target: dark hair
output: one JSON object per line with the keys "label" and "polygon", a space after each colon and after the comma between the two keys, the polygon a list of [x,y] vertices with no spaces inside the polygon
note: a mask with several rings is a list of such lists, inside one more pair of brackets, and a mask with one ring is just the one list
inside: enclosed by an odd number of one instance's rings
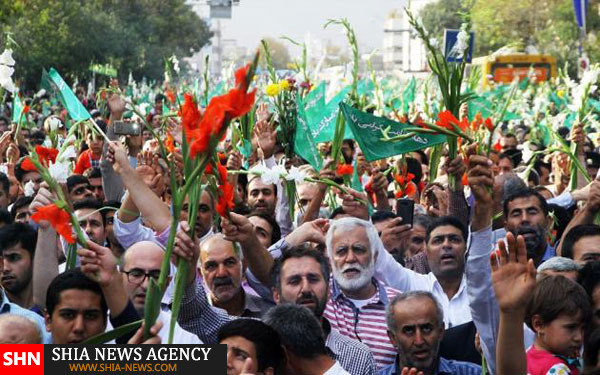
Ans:
{"label": "dark hair", "polygon": [[60,295],[63,291],[73,289],[85,291],[87,290],[93,292],[101,297],[101,311],[103,312],[104,320],[106,320],[106,315],[108,308],[101,288],[99,284],[85,276],[80,269],[76,269],[70,270],[56,276],[52,281],[48,287],[46,297],[46,308],[49,315],[51,316],[55,308],[60,302]]}
{"label": "dark hair", "polygon": [[18,210],[24,207],[28,207],[31,203],[33,201],[33,197],[29,196],[24,196],[20,197],[16,200],[11,208],[11,214],[14,220],[16,216]]}
{"label": "dark hair", "polygon": [[[250,183],[253,181],[258,179],[261,183],[263,183],[261,179],[260,181],[260,176],[259,176],[256,175],[249,178],[246,187],[246,197],[250,193],[249,188]],[[277,185],[275,184],[270,184],[271,187],[272,185],[273,191],[275,196],[277,196]],[[269,184],[264,184],[267,185]]]}
{"label": "dark hair", "polygon": [[541,160],[537,160],[534,164],[534,168],[538,173],[539,176],[543,175],[542,174],[542,168],[544,168],[548,170],[549,172],[552,170],[551,165],[550,163],[547,163]]}
{"label": "dark hair", "polygon": [[503,214],[506,219],[509,213],[508,207],[509,203],[516,199],[523,198],[536,197],[540,204],[541,209],[546,217],[548,216],[548,205],[544,197],[540,193],[533,189],[529,188],[523,188],[508,194],[503,201]]}
{"label": "dark hair", "polygon": [[30,143],[34,145],[43,145],[46,135],[40,130],[35,130],[31,132],[30,137]]}
{"label": "dark hair", "polygon": [[14,220],[12,215],[8,210],[0,208],[0,224],[9,225],[7,224],[12,224]]}
{"label": "dark hair", "polygon": [[299,357],[309,359],[313,359],[321,355],[327,355],[327,350],[325,344],[325,340],[321,325],[314,314],[305,306],[285,303],[278,305],[270,309],[263,318],[264,322],[272,327],[279,334],[282,344],[292,353]]}
{"label": "dark hair", "polygon": [[504,153],[500,153],[499,155],[499,159],[497,160],[508,159],[511,163],[512,167],[515,168],[516,166],[513,160],[508,154]]}
{"label": "dark hair", "polygon": [[15,167],[14,173],[17,180],[22,183],[23,182],[23,178],[26,174],[31,173],[40,173],[36,171],[27,171],[22,169],[22,164],[26,159],[26,157],[22,157],[18,162]]}
{"label": "dark hair", "polygon": [[258,217],[268,222],[272,229],[271,240],[271,245],[272,245],[281,239],[281,231],[280,227],[275,218],[271,215],[265,213],[259,212],[252,212],[246,216],[247,218],[254,217]]}
{"label": "dark hair", "polygon": [[566,234],[562,240],[561,255],[564,257],[572,259],[574,258],[573,249],[575,243],[584,237],[600,236],[600,226],[593,224],[582,224],[574,227],[569,230]]}
{"label": "dark hair", "polygon": [[521,163],[523,156],[522,151],[517,149],[509,149],[505,151],[504,150],[504,155],[510,159],[512,163],[515,168]]}
{"label": "dark hair", "polygon": [[154,101],[156,103],[160,101],[163,102],[167,100],[166,96],[160,93],[156,95]]}
{"label": "dark hair", "polygon": [[535,332],[532,322],[533,315],[539,315],[543,324],[548,324],[559,317],[562,313],[573,316],[581,312],[583,322],[587,322],[592,317],[592,309],[589,298],[582,286],[562,276],[546,276],[537,281],[533,295],[526,309],[525,322]]}
{"label": "dark hair", "polygon": [[88,181],[92,178],[101,178],[102,176],[102,174],[100,168],[96,167],[91,167],[84,172],[84,177],[85,175],[88,179]]}
{"label": "dark hair", "polygon": [[68,177],[66,182],[67,188],[69,193],[71,193],[73,188],[78,185],[85,183],[89,186],[89,182],[88,178],[82,175],[76,174],[75,174]]}
{"label": "dark hair", "polygon": [[332,211],[329,217],[329,219],[333,220],[334,219],[339,215],[341,215],[345,214],[345,211],[344,211],[342,206],[338,206]]}
{"label": "dark hair", "polygon": [[600,261],[594,261],[586,263],[579,271],[577,281],[584,289],[590,298],[590,300],[592,295],[595,289],[600,283]]}
{"label": "dark hair", "polygon": [[[592,329],[585,333],[584,342],[584,347],[583,360],[587,369],[595,368],[598,367],[598,355],[600,351],[600,328]],[[599,372],[589,372],[589,374],[600,374],[600,368],[595,370]],[[588,372],[584,372],[584,374],[588,374]]]}
{"label": "dark hair", "polygon": [[274,264],[271,270],[271,284],[281,292],[281,271],[284,264],[288,259],[296,258],[308,257],[312,258],[319,263],[323,277],[326,283],[329,283],[330,275],[331,271],[329,261],[322,253],[311,248],[306,244],[294,247],[293,247],[283,252],[281,257],[275,260]]}
{"label": "dark hair", "polygon": [[418,186],[421,181],[423,176],[422,167],[421,163],[416,159],[411,157],[410,157],[405,158],[405,159],[407,167],[407,173],[411,173],[415,176],[412,181],[413,182]]}
{"label": "dark hair", "polygon": [[5,192],[6,196],[7,195],[9,194],[10,186],[10,182],[8,178],[4,173],[0,172],[0,189]]}
{"label": "dark hair", "polygon": [[264,371],[268,368],[273,367],[275,375],[279,373],[284,355],[279,334],[270,326],[259,320],[244,318],[229,321],[221,326],[218,332],[218,343],[230,337],[239,336],[253,343],[255,348],[257,360],[257,367],[260,372]]}
{"label": "dark hair", "polygon": [[20,244],[26,251],[27,249],[32,259],[35,251],[37,240],[37,231],[27,224],[17,222],[0,228],[0,252],[8,248]]}
{"label": "dark hair", "polygon": [[121,201],[117,200],[108,200],[110,201],[105,201],[103,204],[104,207],[109,207],[119,209],[121,206]]}
{"label": "dark hair", "polygon": [[430,236],[432,232],[437,228],[441,226],[452,226],[460,230],[464,241],[467,242],[468,235],[468,231],[464,224],[458,219],[454,217],[450,216],[444,216],[433,219],[427,227],[426,232],[426,242],[429,242]]}
{"label": "dark hair", "polygon": [[376,224],[383,221],[396,218],[397,216],[394,212],[387,210],[379,210],[374,212],[371,216],[371,220],[373,224]]}
{"label": "dark hair", "polygon": [[[95,198],[89,198],[78,201],[73,204],[73,212],[83,209],[100,210],[103,206],[102,202]],[[106,223],[106,210],[102,210],[98,212],[101,214],[103,225],[107,224]]]}

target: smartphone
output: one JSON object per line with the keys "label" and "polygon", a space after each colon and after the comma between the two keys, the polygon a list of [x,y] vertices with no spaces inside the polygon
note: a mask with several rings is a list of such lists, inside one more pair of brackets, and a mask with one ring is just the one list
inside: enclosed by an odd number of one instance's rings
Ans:
{"label": "smartphone", "polygon": [[413,224],[414,208],[414,201],[407,198],[397,199],[396,212],[398,216],[402,218],[402,224]]}
{"label": "smartphone", "polygon": [[140,136],[142,128],[137,122],[127,121],[114,121],[114,133],[117,135],[123,135]]}

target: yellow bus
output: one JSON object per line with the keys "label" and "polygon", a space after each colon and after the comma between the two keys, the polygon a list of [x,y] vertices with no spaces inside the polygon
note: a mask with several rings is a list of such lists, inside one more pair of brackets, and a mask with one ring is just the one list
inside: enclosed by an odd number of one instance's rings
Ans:
{"label": "yellow bus", "polygon": [[556,58],[546,55],[514,54],[507,54],[505,55],[493,55],[476,58],[473,59],[472,65],[480,66],[482,75],[482,87],[488,87],[492,84],[511,84],[516,76],[520,81],[527,77],[532,70],[536,82],[541,82],[548,81],[557,76]]}

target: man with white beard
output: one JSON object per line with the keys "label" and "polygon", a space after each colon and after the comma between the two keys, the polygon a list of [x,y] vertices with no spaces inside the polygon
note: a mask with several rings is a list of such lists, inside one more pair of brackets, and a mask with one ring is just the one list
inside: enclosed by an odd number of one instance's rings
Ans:
{"label": "man with white beard", "polygon": [[396,290],[385,286],[373,277],[375,273],[375,262],[380,246],[376,246],[380,240],[376,228],[370,223],[360,219],[350,217],[331,221],[326,238],[327,251],[332,265],[333,279],[330,298],[323,315],[331,322],[332,327],[338,330],[341,334],[360,341],[368,346],[372,352],[379,368],[394,363],[396,352],[387,335],[386,306],[395,295],[400,293]]}

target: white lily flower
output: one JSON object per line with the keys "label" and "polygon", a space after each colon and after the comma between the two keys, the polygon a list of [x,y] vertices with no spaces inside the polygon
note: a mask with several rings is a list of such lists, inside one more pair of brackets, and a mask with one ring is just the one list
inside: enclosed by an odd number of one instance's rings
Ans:
{"label": "white lily flower", "polygon": [[304,182],[306,177],[307,177],[307,173],[303,171],[295,166],[292,166],[288,173],[285,177],[286,180],[290,181],[294,180],[297,184],[298,183]]}
{"label": "white lily flower", "polygon": [[5,165],[0,165],[0,173],[2,173],[7,176],[8,176],[8,167]]}
{"label": "white lily flower", "polygon": [[67,179],[70,174],[69,168],[70,164],[62,162],[55,163],[50,163],[48,170],[52,178],[53,178],[59,183],[66,183]]}
{"label": "white lily flower", "polygon": [[13,68],[9,66],[0,64],[0,86],[4,87],[4,88],[12,93],[16,92],[16,87],[13,82],[11,77],[14,72]]}
{"label": "white lily flower", "polygon": [[287,172],[283,166],[279,165],[275,165],[270,169],[266,169],[261,176],[261,179],[263,183],[268,184],[274,184],[278,183],[281,178],[287,174]]}
{"label": "white lily flower", "polygon": [[260,163],[250,168],[249,173],[255,175],[262,176],[263,173],[269,169],[262,163]]}
{"label": "white lily flower", "polygon": [[457,36],[457,40],[452,50],[453,54],[458,58],[462,58],[463,57],[465,52],[469,46],[469,35],[464,29],[459,32]]}
{"label": "white lily flower", "polygon": [[35,188],[34,190],[35,183],[34,185],[33,181],[30,181],[26,183],[24,187],[24,192],[25,196],[29,197],[34,195],[35,193]]}
{"label": "white lily flower", "polygon": [[15,61],[12,56],[12,50],[10,49],[5,49],[1,55],[0,56],[0,64],[3,65],[13,66],[15,65]]}
{"label": "white lily flower", "polygon": [[180,71],[179,65],[179,61],[175,55],[174,54],[171,58],[171,61],[173,65],[173,69],[178,75]]}
{"label": "white lily flower", "polygon": [[47,148],[52,148],[52,142],[49,138],[45,138],[45,139],[42,145]]}

